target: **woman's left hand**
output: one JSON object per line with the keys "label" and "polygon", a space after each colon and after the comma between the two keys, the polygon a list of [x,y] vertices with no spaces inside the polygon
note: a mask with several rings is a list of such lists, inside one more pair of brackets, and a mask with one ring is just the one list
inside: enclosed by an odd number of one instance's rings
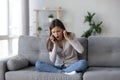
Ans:
{"label": "woman's left hand", "polygon": [[68,41],[70,40],[70,39],[69,35],[68,35],[66,30],[63,31],[64,38]]}

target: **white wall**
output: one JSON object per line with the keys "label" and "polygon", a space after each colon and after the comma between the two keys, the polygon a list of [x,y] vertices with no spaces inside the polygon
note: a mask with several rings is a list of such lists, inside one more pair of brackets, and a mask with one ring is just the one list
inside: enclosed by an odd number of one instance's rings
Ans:
{"label": "white wall", "polygon": [[34,25],[33,24],[34,19],[35,21],[35,14],[33,10],[36,9],[41,9],[46,6],[50,7],[51,8],[55,8],[57,6],[61,6],[63,9],[64,10],[62,15],[62,19],[68,31],[72,31],[72,32],[76,33],[77,37],[81,37],[80,36],[83,32],[89,28],[88,24],[86,23],[84,23],[84,17],[87,13],[87,11],[93,12],[97,13],[96,14],[95,18],[99,21],[103,21],[102,30],[103,28],[102,33],[101,35],[114,36],[119,36],[120,34],[120,30],[119,32],[120,26],[120,10],[119,6],[120,4],[120,0],[31,0],[29,1],[30,5],[29,3],[30,9],[30,26]]}

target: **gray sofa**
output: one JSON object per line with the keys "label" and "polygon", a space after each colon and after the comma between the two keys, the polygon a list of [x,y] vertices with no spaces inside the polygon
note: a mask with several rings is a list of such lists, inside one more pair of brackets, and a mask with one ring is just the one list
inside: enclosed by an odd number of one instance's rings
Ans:
{"label": "gray sofa", "polygon": [[20,36],[19,41],[19,46],[18,55],[10,58],[9,59],[1,60],[0,63],[0,80],[120,80],[120,61],[119,63],[120,57],[120,37],[89,37],[88,39],[84,38],[80,38],[78,39],[82,44],[83,45],[85,50],[83,54],[82,55],[78,54],[78,58],[82,58],[88,60],[88,68],[85,72],[79,73],[76,74],[71,76],[60,73],[53,73],[43,72],[39,72],[35,69],[34,65],[37,60],[45,61],[46,62],[52,64],[49,59],[48,56],[49,56],[47,51],[45,48],[45,44],[42,42],[45,42],[45,39],[38,38],[36,37],[24,36]]}

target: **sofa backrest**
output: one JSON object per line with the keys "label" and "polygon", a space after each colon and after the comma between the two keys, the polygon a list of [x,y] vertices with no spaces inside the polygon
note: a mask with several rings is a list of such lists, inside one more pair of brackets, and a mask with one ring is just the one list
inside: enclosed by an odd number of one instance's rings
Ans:
{"label": "sofa backrest", "polygon": [[18,55],[25,58],[30,61],[31,64],[35,64],[35,63],[39,56],[40,48],[40,38],[36,37],[22,36],[19,37],[18,50]]}
{"label": "sofa backrest", "polygon": [[[48,63],[52,64],[50,60],[49,61],[49,56],[48,52],[46,48],[46,44],[47,38],[42,37],[44,38],[42,38],[30,36],[20,36],[19,39],[18,54],[20,57],[24,57],[25,58],[29,61],[30,61],[30,62],[33,66],[37,60],[43,61]],[[83,46],[84,48],[84,52],[81,56],[81,54],[78,54],[78,58],[82,59],[86,59],[87,58],[86,53],[87,55],[87,43],[88,45],[87,41],[88,42],[86,38],[82,38],[82,37],[78,39]]]}
{"label": "sofa backrest", "polygon": [[86,59],[87,61],[87,56],[88,48],[87,50],[88,46],[88,42],[87,38],[81,37],[82,38],[78,38],[79,42],[81,43],[84,48],[84,52],[81,54],[78,53],[78,59]]}
{"label": "sofa backrest", "polygon": [[41,37],[43,38],[31,36],[21,36],[19,37],[18,52],[18,56],[22,57],[26,59],[33,65],[34,65],[37,60],[43,61],[51,64],[53,63],[50,61],[48,52],[46,46],[47,37]]}
{"label": "sofa backrest", "polygon": [[40,38],[36,37],[22,36],[19,37],[18,50],[18,55],[25,58],[29,60],[31,64],[35,64],[35,63],[38,58],[39,52],[40,50],[40,46],[39,48],[40,44]]}
{"label": "sofa backrest", "polygon": [[91,66],[103,66],[116,67],[120,67],[120,61],[119,63],[120,59],[120,37],[99,37],[101,36],[97,37],[91,36],[93,37],[89,37],[88,40],[88,65]]}

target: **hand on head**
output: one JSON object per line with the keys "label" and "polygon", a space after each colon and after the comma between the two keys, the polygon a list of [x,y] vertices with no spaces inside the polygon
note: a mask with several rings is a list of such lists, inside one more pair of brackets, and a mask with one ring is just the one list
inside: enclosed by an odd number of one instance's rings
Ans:
{"label": "hand on head", "polygon": [[65,31],[64,29],[63,33],[64,37],[66,40],[70,40],[69,34],[68,36],[66,29]]}

